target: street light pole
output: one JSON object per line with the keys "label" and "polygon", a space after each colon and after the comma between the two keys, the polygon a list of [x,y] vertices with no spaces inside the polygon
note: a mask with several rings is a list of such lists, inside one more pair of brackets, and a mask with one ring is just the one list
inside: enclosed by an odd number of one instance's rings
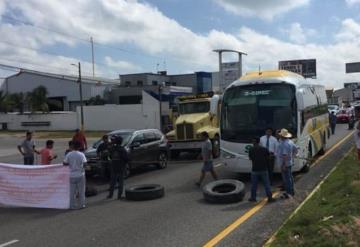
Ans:
{"label": "street light pole", "polygon": [[78,80],[79,84],[80,101],[81,120],[81,124],[80,126],[82,132],[84,129],[84,121],[83,104],[83,100],[82,87],[81,70],[81,64],[82,63],[78,62],[79,78]]}
{"label": "street light pole", "polygon": [[159,109],[160,125],[160,130],[162,133],[162,85],[160,85],[158,86],[159,100]]}

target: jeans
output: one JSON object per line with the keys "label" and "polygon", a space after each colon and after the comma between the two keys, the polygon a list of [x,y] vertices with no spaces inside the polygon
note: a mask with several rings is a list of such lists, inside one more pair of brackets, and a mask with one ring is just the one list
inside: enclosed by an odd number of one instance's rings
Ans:
{"label": "jeans", "polygon": [[260,179],[261,179],[265,189],[266,194],[268,198],[272,198],[272,193],[271,191],[269,178],[268,171],[253,171],[251,174],[251,197],[252,199],[256,199],[257,188],[259,180]]}
{"label": "jeans", "polygon": [[336,124],[330,124],[332,134],[334,135],[335,133]]}
{"label": "jeans", "polygon": [[284,170],[284,168],[282,168],[282,172],[283,185],[284,183],[286,193],[291,195],[294,196],[294,183],[291,168],[291,166],[287,166]]}
{"label": "jeans", "polygon": [[84,175],[80,177],[70,177],[70,209],[79,209],[85,207],[85,175]]}
{"label": "jeans", "polygon": [[124,182],[124,170],[122,167],[115,170],[111,169],[111,176],[109,193],[109,197],[113,197],[114,190],[115,188],[116,182],[118,182],[118,198],[121,198],[123,192]]}
{"label": "jeans", "polygon": [[24,165],[33,165],[34,163],[34,156],[26,156],[28,157],[24,156]]}

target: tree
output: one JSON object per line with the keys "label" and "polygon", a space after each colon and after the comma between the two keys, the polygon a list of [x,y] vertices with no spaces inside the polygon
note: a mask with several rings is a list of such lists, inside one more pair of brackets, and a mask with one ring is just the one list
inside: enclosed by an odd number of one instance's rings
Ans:
{"label": "tree", "polygon": [[39,111],[45,112],[49,112],[49,107],[47,103],[48,100],[47,97],[48,92],[46,87],[44,86],[39,86],[35,88],[34,88],[32,92],[29,93],[27,98],[32,112]]}
{"label": "tree", "polygon": [[4,91],[0,91],[0,112],[2,112],[7,113],[9,110],[11,106],[10,105],[9,96]]}
{"label": "tree", "polygon": [[24,110],[26,102],[26,97],[24,93],[22,92],[18,93],[14,93],[9,95],[9,99],[11,106],[12,110],[17,109],[22,115],[24,112]]}
{"label": "tree", "polygon": [[95,96],[97,97],[91,97],[88,101],[88,105],[103,105],[107,102],[99,95]]}

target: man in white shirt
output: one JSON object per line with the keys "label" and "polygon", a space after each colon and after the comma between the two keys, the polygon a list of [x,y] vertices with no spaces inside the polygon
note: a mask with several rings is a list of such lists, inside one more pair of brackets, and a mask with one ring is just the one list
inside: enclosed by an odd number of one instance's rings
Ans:
{"label": "man in white shirt", "polygon": [[270,183],[272,183],[273,177],[273,173],[275,161],[275,157],[276,151],[278,145],[278,141],[273,135],[272,136],[273,132],[272,128],[267,128],[265,131],[265,135],[260,138],[260,145],[264,147],[268,150],[270,154],[269,159],[268,170],[270,181]]}
{"label": "man in white shirt", "polygon": [[77,141],[74,141],[73,146],[74,150],[68,153],[65,157],[63,163],[65,166],[69,166],[70,172],[70,209],[78,209],[85,208],[85,175],[84,166],[87,161],[85,155],[79,151],[81,147],[81,143]]}
{"label": "man in white shirt", "polygon": [[353,135],[354,136],[354,140],[356,145],[358,157],[359,162],[360,160],[360,123],[359,121],[356,127],[356,129]]}

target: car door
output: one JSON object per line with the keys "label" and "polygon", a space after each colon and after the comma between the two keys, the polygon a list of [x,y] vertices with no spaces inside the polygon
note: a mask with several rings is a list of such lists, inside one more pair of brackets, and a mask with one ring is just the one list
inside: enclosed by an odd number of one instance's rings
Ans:
{"label": "car door", "polygon": [[146,143],[145,138],[143,133],[139,133],[137,134],[136,134],[131,142],[130,147],[131,151],[130,152],[130,157],[131,163],[133,167],[131,168],[138,166],[143,163],[145,158],[146,152],[147,147],[145,145]]}
{"label": "car door", "polygon": [[146,144],[146,153],[144,162],[147,163],[156,163],[156,162],[158,158],[158,148],[159,144],[156,137],[155,133],[151,131],[149,131],[144,133],[145,140]]}

